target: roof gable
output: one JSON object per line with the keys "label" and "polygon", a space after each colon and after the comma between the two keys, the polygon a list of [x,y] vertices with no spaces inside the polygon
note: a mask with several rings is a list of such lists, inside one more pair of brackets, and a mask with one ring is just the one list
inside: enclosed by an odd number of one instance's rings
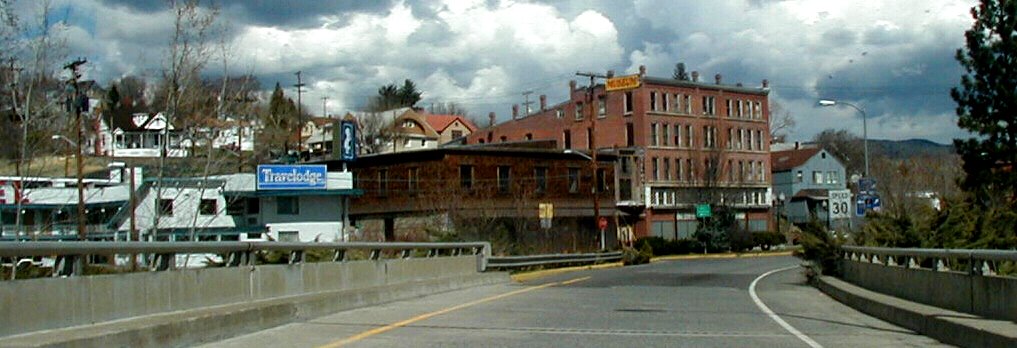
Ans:
{"label": "roof gable", "polygon": [[439,132],[443,132],[452,125],[458,123],[467,128],[470,132],[474,132],[478,129],[471,121],[460,115],[450,115],[428,114],[424,115],[426,120],[435,131]]}
{"label": "roof gable", "polygon": [[783,151],[776,151],[771,153],[771,164],[773,172],[778,172],[791,170],[804,164],[822,150],[818,148],[802,148]]}

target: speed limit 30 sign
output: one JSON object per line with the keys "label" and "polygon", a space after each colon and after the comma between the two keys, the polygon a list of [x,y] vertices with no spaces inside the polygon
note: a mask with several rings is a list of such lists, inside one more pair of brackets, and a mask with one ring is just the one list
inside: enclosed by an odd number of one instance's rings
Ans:
{"label": "speed limit 30 sign", "polygon": [[850,218],[851,212],[851,191],[846,189],[844,190],[830,190],[829,193],[828,202],[830,209],[830,219],[845,219]]}

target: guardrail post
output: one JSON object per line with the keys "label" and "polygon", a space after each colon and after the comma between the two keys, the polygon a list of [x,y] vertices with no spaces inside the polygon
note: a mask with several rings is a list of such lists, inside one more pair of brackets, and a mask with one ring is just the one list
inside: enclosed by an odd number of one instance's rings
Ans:
{"label": "guardrail post", "polygon": [[333,260],[333,262],[345,262],[346,260],[346,251],[343,249],[336,249],[334,253]]}
{"label": "guardrail post", "polygon": [[304,251],[302,250],[293,250],[290,254],[289,260],[289,264],[295,264],[302,263],[304,258]]}
{"label": "guardrail post", "polygon": [[403,249],[401,252],[401,258],[408,259],[406,258],[411,258],[412,254],[412,249]]}
{"label": "guardrail post", "polygon": [[439,250],[436,248],[432,248],[430,249],[429,250],[427,256],[429,258],[433,257],[437,257],[439,253]]}
{"label": "guardrail post", "polygon": [[[53,277],[70,276],[80,276],[83,272],[83,262],[81,255],[61,255],[63,256],[58,256],[54,268]],[[17,264],[15,260],[12,273],[16,272]]]}
{"label": "guardrail post", "polygon": [[485,242],[479,249],[480,250],[476,253],[477,261],[477,272],[485,272],[488,264],[488,258],[491,254],[491,247],[490,243]]}
{"label": "guardrail post", "polygon": [[944,262],[944,259],[940,258],[941,259],[937,259],[934,268],[935,270],[940,272],[947,271],[948,269]]}
{"label": "guardrail post", "polygon": [[381,257],[381,250],[379,249],[373,249],[370,254],[370,259],[373,260],[379,260]]}
{"label": "guardrail post", "polygon": [[237,251],[229,253],[228,257],[227,266],[230,267],[237,267],[245,265],[249,265],[251,262],[251,253],[247,251]]}
{"label": "guardrail post", "polygon": [[165,253],[163,254],[157,254],[153,255],[153,264],[149,267],[155,271],[163,271],[170,270],[175,268],[175,253]]}

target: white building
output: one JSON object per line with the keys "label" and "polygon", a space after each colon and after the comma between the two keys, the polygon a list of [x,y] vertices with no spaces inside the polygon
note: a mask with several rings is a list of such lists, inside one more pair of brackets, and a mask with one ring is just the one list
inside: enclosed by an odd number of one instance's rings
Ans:
{"label": "white building", "polygon": [[328,172],[326,186],[322,189],[258,190],[256,175],[247,173],[199,178],[164,179],[160,189],[158,180],[146,180],[138,190],[138,202],[132,217],[129,208],[117,214],[110,223],[120,235],[129,235],[133,219],[135,231],[144,239],[174,241],[195,240],[268,240],[291,241],[345,241],[350,196],[360,194],[352,186],[352,172]]}

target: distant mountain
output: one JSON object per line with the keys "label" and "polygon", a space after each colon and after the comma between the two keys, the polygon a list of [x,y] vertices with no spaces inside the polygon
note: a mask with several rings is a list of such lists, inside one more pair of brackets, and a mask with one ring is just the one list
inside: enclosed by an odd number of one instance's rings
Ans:
{"label": "distant mountain", "polygon": [[892,140],[877,140],[869,139],[869,145],[870,149],[873,153],[895,159],[902,159],[914,157],[951,155],[956,154],[953,145],[940,144],[924,139],[912,139],[896,141]]}

